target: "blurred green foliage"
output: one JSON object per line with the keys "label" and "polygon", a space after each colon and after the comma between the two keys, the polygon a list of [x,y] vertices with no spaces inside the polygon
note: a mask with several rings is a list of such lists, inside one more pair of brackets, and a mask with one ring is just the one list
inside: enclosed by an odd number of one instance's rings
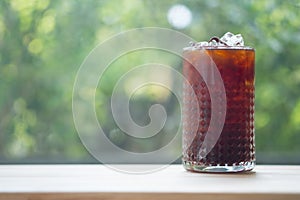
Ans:
{"label": "blurred green foliage", "polygon": [[[76,73],[84,59],[96,45],[117,33],[133,28],[148,27],[161,27],[175,29],[167,20],[168,10],[175,4],[184,4],[192,13],[192,23],[180,31],[199,41],[206,40],[214,35],[220,36],[227,32],[242,33],[247,45],[256,48],[256,144],[258,156],[271,153],[298,155],[300,151],[300,44],[300,0],[243,0],[239,1],[233,0],[186,1],[172,0],[163,1],[133,0],[64,0],[1,0],[0,5],[0,162],[23,162],[27,160],[34,162],[90,162],[92,159],[81,144],[74,127],[72,115],[72,91]],[[138,54],[116,62],[107,72],[101,81],[96,101],[98,119],[107,125],[107,135],[118,145],[126,146],[125,136],[118,134],[119,129],[110,129],[114,124],[110,117],[108,104],[113,85],[124,72],[128,71],[130,67],[117,68],[122,65],[131,66],[148,63]],[[138,105],[143,112],[138,112],[137,116],[146,115],[149,105],[156,101],[159,90],[151,88],[138,98],[145,104]],[[173,60],[175,67],[179,68],[181,63],[171,56],[156,51],[152,57],[165,56],[167,60]],[[169,96],[161,102],[176,109],[176,101]],[[160,137],[158,145],[166,144]],[[140,143],[143,147],[154,143]],[[168,130],[176,129],[176,126],[170,126]],[[154,149],[150,145],[147,149]]]}

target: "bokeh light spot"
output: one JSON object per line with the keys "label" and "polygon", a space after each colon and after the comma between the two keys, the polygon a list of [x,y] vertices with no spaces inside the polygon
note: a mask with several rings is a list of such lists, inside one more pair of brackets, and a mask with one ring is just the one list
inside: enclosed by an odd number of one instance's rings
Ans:
{"label": "bokeh light spot", "polygon": [[37,54],[41,52],[43,49],[43,43],[41,39],[35,39],[31,41],[28,46],[28,50],[33,54]]}
{"label": "bokeh light spot", "polygon": [[174,27],[178,29],[182,29],[186,27],[191,23],[192,19],[192,14],[189,8],[188,8],[184,5],[180,4],[176,4],[171,7],[168,12],[168,20],[170,24]]}

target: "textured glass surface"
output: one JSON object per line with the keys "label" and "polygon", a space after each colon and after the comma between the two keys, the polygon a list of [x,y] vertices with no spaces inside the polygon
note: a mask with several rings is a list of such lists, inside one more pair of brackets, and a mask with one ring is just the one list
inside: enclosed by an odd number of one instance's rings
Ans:
{"label": "textured glass surface", "polygon": [[[208,89],[201,75],[197,72],[196,68],[201,68],[201,65],[207,65],[206,61],[202,61],[200,53],[194,52],[199,50],[185,52],[185,56],[192,60],[192,63],[184,61],[183,72],[191,85],[192,89],[184,86],[184,97],[183,101],[184,107],[183,146],[183,161],[192,163],[197,166],[233,166],[246,165],[255,161],[254,124],[254,49],[207,49],[206,53],[210,56],[211,60],[218,69],[221,75],[225,87],[226,97],[226,115],[223,129],[214,147],[208,153],[207,146],[204,141],[207,134],[208,127],[210,123],[212,110],[210,94]],[[220,93],[219,84],[215,83],[210,86],[213,93]],[[208,72],[202,72],[201,74],[208,74],[208,79],[212,82],[214,77]],[[198,116],[194,113],[197,103],[200,111]],[[198,101],[189,101],[193,95],[196,95]],[[199,126],[196,133],[190,132],[197,126]]]}

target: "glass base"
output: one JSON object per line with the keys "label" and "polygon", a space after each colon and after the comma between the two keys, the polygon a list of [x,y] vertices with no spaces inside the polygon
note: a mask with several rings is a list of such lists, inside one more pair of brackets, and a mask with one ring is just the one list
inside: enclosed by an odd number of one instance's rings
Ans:
{"label": "glass base", "polygon": [[215,173],[233,173],[251,171],[255,166],[255,162],[242,162],[236,165],[200,165],[194,162],[188,161],[183,161],[183,165],[186,170],[196,172]]}

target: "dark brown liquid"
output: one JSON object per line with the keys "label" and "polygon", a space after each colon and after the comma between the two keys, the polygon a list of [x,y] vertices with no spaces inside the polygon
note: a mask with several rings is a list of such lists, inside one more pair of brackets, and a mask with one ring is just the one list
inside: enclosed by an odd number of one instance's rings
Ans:
{"label": "dark brown liquid", "polygon": [[[191,63],[185,60],[183,64],[183,74],[188,81],[196,95],[198,102],[191,102],[192,93],[184,86],[183,97],[183,123],[183,161],[193,162],[197,165],[237,165],[241,163],[255,161],[254,128],[254,69],[255,53],[253,49],[235,49],[226,48],[222,49],[206,49],[207,53],[211,58],[220,72],[225,88],[227,104],[225,121],[223,129],[220,136],[215,145],[208,154],[202,145],[207,133],[211,118],[211,100],[209,91],[202,77],[193,66],[197,61],[197,65],[201,65],[201,59],[198,59],[197,50],[189,50],[184,52],[184,57],[193,62]],[[199,116],[193,116],[196,103],[198,104],[200,111]],[[194,124],[199,125],[197,131],[194,135],[189,132],[193,129]],[[218,91],[219,84],[216,84],[211,91]]]}

